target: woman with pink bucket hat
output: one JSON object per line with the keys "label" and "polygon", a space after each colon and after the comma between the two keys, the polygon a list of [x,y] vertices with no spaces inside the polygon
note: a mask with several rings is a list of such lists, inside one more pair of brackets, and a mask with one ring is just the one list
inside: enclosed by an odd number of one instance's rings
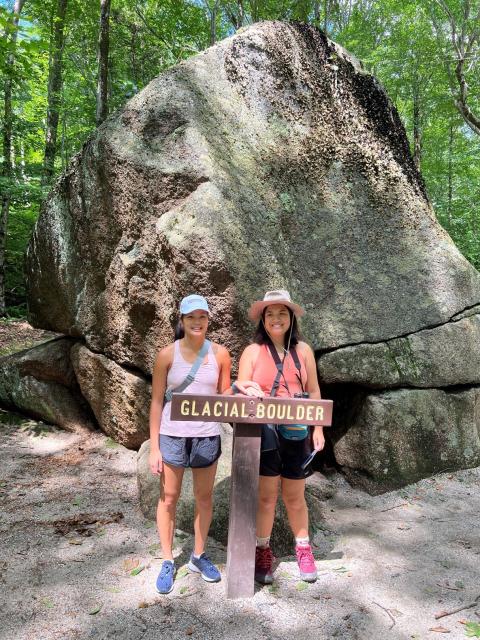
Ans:
{"label": "woman with pink bucket hat", "polygon": [[[310,428],[304,425],[262,425],[262,443],[256,529],[257,542],[255,564],[255,580],[263,585],[273,583],[272,567],[274,558],[270,545],[270,537],[273,526],[276,505],[280,489],[287,512],[290,526],[296,541],[296,553],[300,576],[304,581],[313,582],[317,579],[317,571],[309,540],[308,527],[308,511],[305,499],[305,479],[313,473],[308,464],[315,452],[324,448],[323,426],[314,426],[313,431],[313,452],[311,447]],[[245,349],[240,359],[238,381],[231,386],[234,391],[256,396],[301,397],[321,399],[314,354],[310,346],[299,340],[297,318],[304,315],[304,310],[292,301],[288,292],[284,290],[268,291],[262,300],[254,301],[249,310],[249,318],[257,324],[254,342]]]}

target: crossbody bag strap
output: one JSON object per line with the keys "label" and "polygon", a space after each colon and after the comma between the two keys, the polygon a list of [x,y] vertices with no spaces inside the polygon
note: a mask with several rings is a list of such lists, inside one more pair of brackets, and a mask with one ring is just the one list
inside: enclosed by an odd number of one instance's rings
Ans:
{"label": "crossbody bag strap", "polygon": [[277,368],[277,373],[272,386],[270,394],[270,397],[274,397],[279,389],[280,379],[283,373],[283,362],[280,358],[274,346],[271,343],[267,345],[270,351]]}
{"label": "crossbody bag strap", "polygon": [[199,352],[195,361],[186,377],[177,387],[168,389],[165,392],[164,399],[165,403],[171,401],[173,393],[181,393],[194,381],[196,373],[197,373],[204,359],[208,352],[211,343],[209,340],[205,340]]}
{"label": "crossbody bag strap", "polygon": [[294,361],[295,366],[297,370],[297,377],[300,383],[303,393],[305,390],[304,385],[302,380],[301,371],[301,364],[296,350],[295,347],[291,347],[290,352]]}

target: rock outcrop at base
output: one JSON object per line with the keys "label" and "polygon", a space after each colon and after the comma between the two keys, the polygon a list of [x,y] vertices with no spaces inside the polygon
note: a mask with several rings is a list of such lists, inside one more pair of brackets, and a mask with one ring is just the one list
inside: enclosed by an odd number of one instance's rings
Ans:
{"label": "rock outcrop at base", "polygon": [[70,431],[75,431],[94,427],[94,421],[88,405],[80,392],[70,360],[70,352],[74,340],[67,338],[57,338],[35,347],[0,358],[0,404],[11,409],[16,409],[52,424],[60,426]]}
{"label": "rock outcrop at base", "polygon": [[[397,112],[378,83],[353,57],[314,28],[306,25],[269,22],[252,25],[156,78],[95,132],[54,187],[38,221],[27,254],[30,319],[34,325],[59,331],[85,342],[76,352],[75,369],[82,389],[103,429],[136,447],[147,434],[145,401],[122,396],[122,387],[146,390],[157,350],[171,341],[180,298],[195,291],[208,297],[212,309],[211,336],[238,354],[252,332],[246,316],[248,305],[268,289],[285,288],[307,310],[302,333],[317,351],[322,380],[331,382],[338,397],[344,384],[373,389],[407,388],[408,413],[396,412],[400,422],[418,414],[417,428],[410,432],[412,450],[422,451],[435,426],[418,388],[476,386],[480,364],[479,339],[480,277],[437,222],[409,151],[408,141]],[[367,461],[375,446],[374,438],[369,439],[370,453],[353,446],[374,396],[347,421],[341,412],[331,432],[339,462],[384,487],[437,470],[438,463],[395,478],[381,469],[402,469],[398,448],[386,447],[378,470]],[[472,438],[473,455],[460,452],[452,464],[469,467],[479,454]],[[369,411],[372,435],[384,429],[382,412]],[[386,439],[397,437],[391,421]]]}
{"label": "rock outcrop at base", "polygon": [[90,406],[101,429],[116,441],[129,448],[138,449],[149,436],[149,411],[151,392],[151,384],[142,376],[129,371],[102,355],[91,352],[86,346],[77,343],[72,349],[71,354],[72,365],[82,393]]}

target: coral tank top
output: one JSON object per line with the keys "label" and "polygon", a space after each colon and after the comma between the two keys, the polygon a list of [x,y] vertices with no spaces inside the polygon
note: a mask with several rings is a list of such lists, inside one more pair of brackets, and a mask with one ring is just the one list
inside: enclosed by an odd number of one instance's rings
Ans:
{"label": "coral tank top", "polygon": [[[253,369],[252,380],[258,383],[266,395],[270,395],[271,390],[277,373],[277,367],[268,346],[259,344],[258,353]],[[298,393],[302,391],[302,387],[298,378],[299,373],[296,367],[291,353],[285,358],[283,366],[283,374],[280,379],[276,397],[292,397],[294,393]],[[297,347],[296,350],[301,367],[300,374],[304,387],[306,387],[307,375],[304,356]]]}

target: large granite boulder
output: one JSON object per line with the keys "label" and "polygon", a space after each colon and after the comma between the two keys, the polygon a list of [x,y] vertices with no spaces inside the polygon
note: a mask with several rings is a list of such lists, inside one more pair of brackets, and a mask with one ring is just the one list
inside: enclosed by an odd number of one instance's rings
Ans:
{"label": "large granite boulder", "polygon": [[[195,290],[209,297],[212,309],[211,336],[238,354],[252,332],[245,315],[250,302],[271,288],[286,288],[307,310],[302,332],[317,351],[322,378],[332,383],[335,397],[348,404],[360,388],[404,387],[410,414],[422,416],[411,435],[411,448],[421,450],[433,430],[419,387],[470,387],[478,384],[480,278],[437,222],[410,154],[407,138],[395,108],[375,79],[347,52],[307,25],[272,22],[256,24],[163,73],[96,130],[55,186],[42,211],[29,246],[27,260],[30,318],[33,324],[81,339],[85,346],[75,351],[75,369],[83,392],[104,430],[135,447],[147,436],[145,394],[157,349],[171,341],[180,297]],[[355,447],[366,409],[375,399],[362,395],[366,404],[355,402],[347,416],[341,411],[331,432],[335,454],[346,469],[360,469],[383,489],[438,468],[417,463],[417,473],[402,473],[399,448],[386,448],[379,469],[368,463],[375,441],[370,437],[370,453]],[[401,441],[405,414],[398,414],[399,422],[389,421],[388,439]],[[469,467],[478,457],[472,438],[473,456],[460,452],[452,464]],[[372,434],[384,429],[382,412],[369,412]],[[132,394],[122,397],[123,386],[140,391],[136,403]],[[399,468],[398,478],[383,474],[383,469]],[[447,415],[452,416],[445,395],[440,396]]]}
{"label": "large granite boulder", "polygon": [[0,358],[0,404],[6,408],[17,409],[34,417],[62,427],[70,431],[81,431],[87,428],[94,428],[94,422],[88,405],[80,392],[70,360],[70,352],[73,342],[71,338],[57,338],[31,348]]}
{"label": "large granite boulder", "polygon": [[56,185],[39,219],[28,251],[27,266],[31,323],[84,338],[88,347],[122,364],[150,372],[157,347],[170,341],[179,298],[195,290],[208,296],[213,309],[213,336],[237,351],[251,333],[245,316],[249,303],[270,288],[285,287],[308,312],[302,328],[316,349],[389,339],[446,322],[455,314],[480,301],[480,278],[437,222],[411,158],[406,135],[395,108],[373,77],[365,73],[355,59],[316,30],[304,24],[258,23],[163,73],[97,129]]}

